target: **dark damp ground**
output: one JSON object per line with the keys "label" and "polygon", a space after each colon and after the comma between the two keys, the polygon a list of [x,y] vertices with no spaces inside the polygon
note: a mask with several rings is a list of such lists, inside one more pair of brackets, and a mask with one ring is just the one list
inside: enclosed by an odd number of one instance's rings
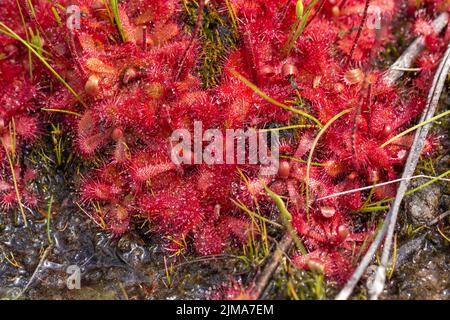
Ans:
{"label": "dark damp ground", "polygon": [[[441,217],[450,211],[450,183],[444,181],[429,186],[404,199],[404,209],[400,218],[400,222],[397,228],[401,239],[397,255],[395,271],[390,280],[383,298],[408,299],[450,299],[450,251],[449,228],[450,216]],[[431,135],[439,138],[441,149],[433,158],[432,165],[427,159],[423,159],[419,165],[416,173],[436,176],[449,170],[450,164],[450,121],[448,117],[432,128]],[[450,105],[450,85],[447,81],[447,88],[441,99],[442,107],[440,112],[447,110]],[[417,187],[427,181],[421,179],[411,183],[410,188]]]}
{"label": "dark damp ground", "polygon": [[[38,210],[27,210],[28,227],[24,226],[20,212],[0,212],[0,299],[201,299],[207,297],[212,286],[217,286],[229,279],[229,275],[244,274],[235,256],[225,254],[217,257],[200,258],[195,256],[188,256],[172,260],[163,249],[162,239],[152,236],[148,226],[135,225],[131,231],[119,239],[112,238],[92,222],[80,208],[74,188],[83,173],[81,160],[72,158],[69,154],[60,154],[63,159],[58,166],[53,146],[60,139],[52,134],[47,141],[33,150],[26,153],[27,164],[35,167],[39,177],[34,187],[42,200]],[[67,280],[79,267],[81,283],[80,289],[69,290]],[[53,195],[51,220],[48,220],[47,210]],[[43,151],[47,157],[42,157]]]}

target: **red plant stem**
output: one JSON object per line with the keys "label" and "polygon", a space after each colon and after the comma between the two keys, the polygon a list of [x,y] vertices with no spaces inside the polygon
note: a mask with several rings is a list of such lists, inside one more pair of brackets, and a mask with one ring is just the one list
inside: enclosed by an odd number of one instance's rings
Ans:
{"label": "red plant stem", "polygon": [[355,50],[360,37],[362,33],[363,27],[366,22],[368,14],[368,10],[370,5],[371,0],[366,0],[366,2],[365,6],[362,20],[358,28],[358,31],[351,50],[347,61],[347,66],[346,64],[347,68],[353,56],[354,50]]}
{"label": "red plant stem", "polygon": [[283,12],[278,21],[278,23],[281,23],[284,19],[286,16],[292,1],[293,0],[289,0],[286,4],[283,10]]}
{"label": "red plant stem", "polygon": [[68,43],[71,50],[71,54],[77,65],[80,71],[81,70],[82,70],[84,74],[89,74],[88,72],[81,62],[80,63],[81,59],[79,55],[75,41],[75,37],[73,33],[71,32],[69,35]]}
{"label": "red plant stem", "polygon": [[[20,11],[22,7],[26,8],[26,12],[29,19],[32,20],[36,27],[39,31],[40,37],[42,37],[45,41],[45,43],[50,44],[52,43],[50,39],[48,38],[47,33],[38,20],[32,13],[31,8],[25,3],[27,2],[21,3],[17,2],[17,4]],[[69,62],[58,50],[54,50],[54,46],[49,46],[48,50],[52,55],[52,56],[62,60],[65,63],[69,63]],[[67,39],[67,44],[69,44],[69,42]]]}
{"label": "red plant stem", "polygon": [[258,85],[259,85],[256,68],[254,67],[258,65],[258,64],[255,57],[254,48],[252,42],[252,38],[250,33],[246,30],[244,30],[242,34],[242,40],[244,49],[245,48],[246,64],[249,69],[251,72],[252,77],[252,81]]}
{"label": "red plant stem", "polygon": [[196,24],[190,41],[185,51],[182,56],[177,74],[176,75],[175,80],[178,81],[180,77],[189,52],[192,48],[194,44],[195,37],[196,37],[200,29],[203,19],[204,10],[205,4],[205,0],[200,0],[199,4],[198,13]]}

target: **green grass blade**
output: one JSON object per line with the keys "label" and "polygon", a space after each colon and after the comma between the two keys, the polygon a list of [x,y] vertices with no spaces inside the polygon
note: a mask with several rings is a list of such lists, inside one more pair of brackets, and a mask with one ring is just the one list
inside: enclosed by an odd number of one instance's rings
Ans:
{"label": "green grass blade", "polygon": [[233,27],[235,30],[236,33],[238,30],[238,26],[235,9],[234,8],[232,4],[231,4],[229,0],[225,0],[226,5],[228,10],[231,21],[232,21]]}
{"label": "green grass blade", "polygon": [[83,116],[79,113],[67,110],[59,109],[55,109],[43,108],[40,110],[48,112],[62,113],[79,117]]}
{"label": "green grass blade", "polygon": [[[283,155],[280,155],[280,158],[292,160],[292,161],[304,164],[308,164],[308,161],[303,160],[295,157]],[[312,167],[313,166],[322,167],[326,167],[326,164],[314,162],[311,162]]]}
{"label": "green grass blade", "polygon": [[122,41],[125,42],[127,41],[125,32],[124,31],[120,17],[120,13],[118,4],[118,0],[111,0],[109,1],[114,18],[115,23],[120,35]]}
{"label": "green grass blade", "polygon": [[51,9],[57,23],[60,28],[64,25],[62,25],[62,20],[61,20],[60,16],[55,7],[52,7]]}
{"label": "green grass blade", "polygon": [[20,42],[32,52],[50,71],[75,97],[83,106],[86,106],[77,93],[73,89],[53,68],[46,60],[43,56],[38,53],[28,41],[26,41],[17,34],[2,22],[0,22],[0,32],[6,35],[11,37]]}
{"label": "green grass blade", "polygon": [[315,122],[321,129],[322,125],[319,120],[312,116],[300,110],[291,107],[279,102],[272,98],[262,91],[255,85],[235,70],[231,70],[232,75],[234,76],[250,88],[258,95],[265,100],[272,104],[302,116],[314,122]]}
{"label": "green grass blade", "polygon": [[281,131],[297,129],[312,128],[318,128],[318,126],[316,125],[292,125],[290,126],[280,127],[276,128],[264,129],[258,130],[261,132],[266,132]]}
{"label": "green grass blade", "polygon": [[264,187],[267,193],[274,202],[278,209],[281,215],[281,218],[287,230],[291,236],[297,248],[303,255],[307,255],[308,253],[306,249],[301,241],[298,236],[291,223],[292,217],[291,213],[288,210],[284,202],[279,195],[270,190],[265,184]]}

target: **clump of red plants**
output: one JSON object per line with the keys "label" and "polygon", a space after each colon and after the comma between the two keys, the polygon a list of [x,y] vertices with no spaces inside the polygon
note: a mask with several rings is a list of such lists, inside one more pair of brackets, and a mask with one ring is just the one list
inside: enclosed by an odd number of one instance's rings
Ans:
{"label": "clump of red plants", "polygon": [[[179,253],[188,246],[201,255],[219,254],[231,245],[240,246],[246,243],[253,228],[249,215],[234,204],[238,201],[250,211],[258,210],[268,218],[275,205],[267,189],[282,197],[291,216],[290,223],[307,251],[294,253],[293,261],[299,268],[319,270],[337,281],[346,281],[354,268],[356,254],[364,250],[363,243],[370,242],[375,226],[356,224],[351,216],[368,202],[386,199],[395,195],[395,185],[375,188],[370,194],[360,191],[337,197],[325,198],[335,193],[364,187],[398,178],[412,142],[411,134],[382,146],[414,121],[423,109],[434,71],[450,36],[435,34],[431,21],[441,12],[449,10],[446,1],[422,1],[419,9],[416,1],[370,0],[275,1],[257,0],[200,1],[197,28],[187,31],[182,20],[183,2],[174,0],[78,1],[2,1],[0,44],[0,172],[0,202],[8,208],[19,200],[30,205],[37,205],[37,198],[26,191],[26,185],[33,177],[32,170],[20,166],[20,149],[43,134],[42,123],[48,119],[63,121],[74,139],[73,152],[101,164],[87,173],[79,185],[79,196],[87,212],[98,225],[117,237],[127,232],[136,220],[148,219],[152,230],[166,239],[168,252]],[[276,123],[280,131],[293,133],[282,135],[280,168],[277,174],[261,177],[256,165],[175,165],[171,159],[171,133],[180,128],[193,132],[194,121],[201,121],[204,128],[227,129],[272,129]],[[221,84],[213,88],[204,88],[197,73],[199,43],[197,36],[205,6],[217,6],[225,12],[239,39],[224,62]],[[415,36],[424,36],[427,47],[416,62],[421,72],[409,81],[393,84],[386,82],[379,67],[385,47],[395,41],[393,27],[398,15],[405,17],[404,26],[410,41]],[[79,29],[64,23],[71,15],[63,10],[70,5],[79,9]],[[225,296],[251,294],[234,284]]]}

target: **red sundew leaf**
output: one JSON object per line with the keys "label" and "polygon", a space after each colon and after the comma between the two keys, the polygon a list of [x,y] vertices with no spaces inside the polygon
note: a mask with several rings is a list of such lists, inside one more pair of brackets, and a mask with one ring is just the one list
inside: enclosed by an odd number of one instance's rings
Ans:
{"label": "red sundew leaf", "polygon": [[190,232],[203,221],[204,213],[200,206],[195,190],[188,184],[183,186],[173,187],[158,193],[153,196],[145,196],[141,201],[142,205],[142,209],[149,217],[150,221],[154,226],[157,231],[163,234],[175,235],[178,237],[186,235]]}
{"label": "red sundew leaf", "polygon": [[196,252],[203,256],[209,255],[220,254],[223,250],[226,244],[224,240],[217,231],[213,224],[207,223],[203,225],[198,230],[194,232],[194,247]]}

